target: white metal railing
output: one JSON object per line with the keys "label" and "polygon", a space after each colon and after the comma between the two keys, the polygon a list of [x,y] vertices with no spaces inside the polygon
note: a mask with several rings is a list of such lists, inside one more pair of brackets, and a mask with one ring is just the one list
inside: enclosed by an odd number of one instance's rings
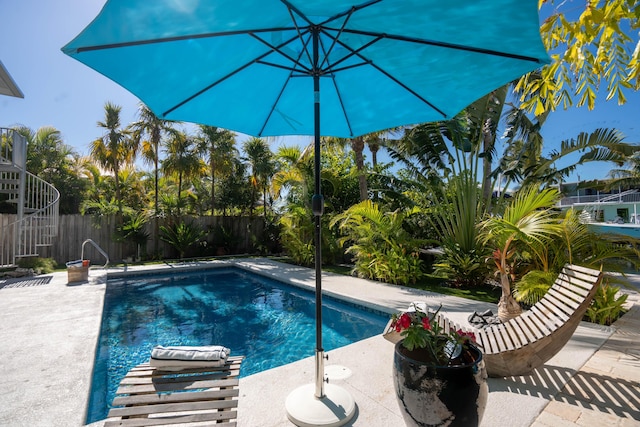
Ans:
{"label": "white metal railing", "polygon": [[27,140],[15,130],[0,128],[0,200],[16,205],[16,219],[5,224],[0,224],[0,266],[15,265],[17,258],[32,256],[38,256],[38,247],[51,245],[58,232],[59,216],[59,203],[60,195],[57,189],[52,185],[25,170]]}
{"label": "white metal railing", "polygon": [[606,203],[620,203],[624,202],[627,203],[640,202],[640,193],[636,188],[619,193],[602,195],[585,195],[564,197],[560,202],[560,206],[565,206]]}

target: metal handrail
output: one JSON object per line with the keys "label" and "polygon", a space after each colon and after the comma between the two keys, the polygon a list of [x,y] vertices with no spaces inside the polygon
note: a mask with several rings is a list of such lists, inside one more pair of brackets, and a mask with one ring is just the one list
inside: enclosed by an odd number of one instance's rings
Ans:
{"label": "metal handrail", "polygon": [[84,248],[86,243],[91,243],[94,248],[99,252],[106,258],[106,262],[103,267],[104,268],[106,269],[109,263],[109,257],[104,250],[91,239],[87,239],[83,242],[81,252],[81,260],[84,260]]}

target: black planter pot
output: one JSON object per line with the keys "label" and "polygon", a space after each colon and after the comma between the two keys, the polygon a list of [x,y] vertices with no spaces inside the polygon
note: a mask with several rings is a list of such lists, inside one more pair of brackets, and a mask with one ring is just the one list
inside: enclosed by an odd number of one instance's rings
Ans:
{"label": "black planter pot", "polygon": [[470,348],[474,361],[463,365],[449,366],[435,366],[431,363],[419,361],[420,352],[415,350],[411,352],[403,347],[401,341],[395,345],[393,376],[397,399],[407,426],[432,427],[440,426],[455,427],[465,427],[478,426],[482,419],[488,396],[487,374],[481,352],[475,347]]}

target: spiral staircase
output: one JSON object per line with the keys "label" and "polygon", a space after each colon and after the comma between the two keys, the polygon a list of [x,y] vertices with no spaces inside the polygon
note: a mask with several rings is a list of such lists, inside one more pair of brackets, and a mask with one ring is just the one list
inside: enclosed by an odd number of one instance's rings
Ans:
{"label": "spiral staircase", "polygon": [[[25,137],[11,129],[0,128],[0,203],[8,210],[15,211],[15,214],[0,214],[0,267],[10,267],[15,266],[20,258],[39,256],[39,252],[42,247],[51,245],[58,232],[60,194],[54,186],[32,174],[26,171],[26,162],[27,142]],[[11,205],[16,205],[12,210]]]}

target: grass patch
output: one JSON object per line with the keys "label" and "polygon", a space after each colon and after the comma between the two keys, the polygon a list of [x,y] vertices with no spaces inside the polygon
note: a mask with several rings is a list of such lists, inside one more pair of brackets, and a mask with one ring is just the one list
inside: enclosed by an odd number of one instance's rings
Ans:
{"label": "grass patch", "polygon": [[457,288],[448,286],[441,278],[428,275],[416,284],[411,286],[413,288],[454,296],[485,302],[494,303],[498,304],[501,294],[501,288],[489,285],[478,286],[466,288]]}
{"label": "grass patch", "polygon": [[[501,295],[501,288],[489,285],[479,286],[468,288],[457,288],[448,286],[441,278],[430,275],[425,275],[418,283],[406,286],[416,289],[433,292],[445,295],[455,296],[463,298],[492,303],[498,303]],[[324,271],[351,276],[352,267],[344,265],[330,265],[322,267]]]}

